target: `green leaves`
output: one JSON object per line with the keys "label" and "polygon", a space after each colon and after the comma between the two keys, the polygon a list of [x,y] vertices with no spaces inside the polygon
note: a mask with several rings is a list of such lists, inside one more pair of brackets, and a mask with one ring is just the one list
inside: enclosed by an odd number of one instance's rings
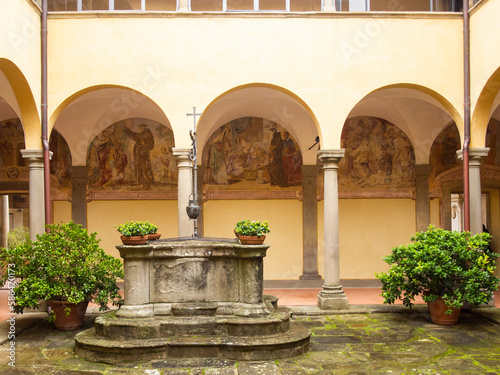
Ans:
{"label": "green leaves", "polygon": [[247,236],[261,236],[265,234],[270,232],[268,221],[266,220],[261,223],[260,221],[251,221],[247,219],[246,220],[242,220],[237,223],[234,230],[236,234]]}
{"label": "green leaves", "polygon": [[449,307],[461,307],[465,301],[474,304],[486,303],[492,298],[492,294],[497,288],[499,279],[492,274],[496,268],[495,260],[498,255],[489,248],[491,237],[488,233],[477,234],[473,236],[468,232],[453,232],[430,226],[427,231],[415,234],[412,238],[413,243],[407,245],[394,248],[391,254],[382,259],[390,265],[389,272],[376,274],[382,283],[384,303],[393,304],[397,298],[401,300],[405,306],[412,307],[415,297],[421,294],[425,302],[435,300],[438,296],[442,296]]}
{"label": "green leaves", "polygon": [[[48,225],[48,232],[37,236],[37,241],[26,240],[11,246],[6,249],[0,249],[1,265],[15,264],[15,277],[19,279],[18,284],[14,289],[16,300],[16,312],[22,312],[25,308],[32,307],[36,308],[40,300],[55,299],[78,303],[93,296],[95,302],[99,304],[101,309],[106,309],[108,302],[117,303],[121,298],[116,282],[116,278],[123,278],[123,272],[122,265],[120,260],[106,254],[99,246],[99,240],[96,233],[89,234],[82,226],[72,223]],[[8,274],[1,279],[2,286],[7,282]]]}
{"label": "green leaves", "polygon": [[158,227],[148,221],[144,222],[140,221],[128,221],[128,222],[115,226],[119,232],[123,235],[128,237],[133,236],[142,236],[150,234],[157,234]]}

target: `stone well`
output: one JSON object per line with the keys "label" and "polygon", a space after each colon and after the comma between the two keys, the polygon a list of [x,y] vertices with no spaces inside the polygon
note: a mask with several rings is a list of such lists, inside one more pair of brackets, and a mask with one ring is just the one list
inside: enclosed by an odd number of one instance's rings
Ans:
{"label": "stone well", "polygon": [[79,333],[76,337],[76,353],[87,360],[115,363],[146,361],[171,357],[217,357],[240,360],[276,359],[298,355],[308,351],[310,333],[305,329],[290,322],[290,310],[277,307],[276,299],[263,295],[263,260],[269,245],[244,246],[233,240],[214,240],[198,238],[155,241],[141,246],[117,246],[124,261],[124,282],[125,302],[119,310],[104,314],[96,319],[94,328]]}

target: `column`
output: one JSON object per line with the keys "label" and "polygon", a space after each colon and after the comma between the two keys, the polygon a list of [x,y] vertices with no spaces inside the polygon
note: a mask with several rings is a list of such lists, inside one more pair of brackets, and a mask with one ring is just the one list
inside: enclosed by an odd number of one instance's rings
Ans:
{"label": "column", "polygon": [[333,12],[336,10],[335,7],[335,0],[324,0],[323,11],[326,12]]}
{"label": "column", "polygon": [[425,231],[429,227],[430,221],[430,211],[429,188],[429,178],[431,167],[427,164],[423,164],[419,165],[416,165],[416,228],[418,232]]}
{"label": "column", "polygon": [[44,189],[44,175],[43,154],[43,150],[26,150],[21,150],[22,157],[28,160],[29,174],[29,221],[30,237],[32,240],[36,240],[36,235],[41,234],[45,232],[45,212]]}
{"label": "column", "polygon": [[[471,234],[482,233],[482,215],[481,182],[481,162],[488,154],[490,148],[469,148],[469,190],[470,212],[470,230]],[[458,150],[457,154],[460,160],[463,160],[463,150]]]}
{"label": "column", "polygon": [[317,179],[319,167],[316,165],[302,165],[303,189],[303,199],[302,203],[303,219],[303,273],[300,277],[301,280],[322,279],[318,272],[317,239],[317,204],[316,195]]}
{"label": "column", "polygon": [[441,192],[441,202],[440,206],[441,212],[441,225],[442,229],[449,230],[453,229],[452,228],[451,196],[451,184],[448,180],[442,183]]}
{"label": "column", "polygon": [[173,148],[173,155],[177,158],[178,174],[178,237],[190,237],[194,235],[194,223],[189,218],[186,212],[186,208],[189,203],[189,197],[192,191],[192,163],[189,158],[190,149],[185,149]]}
{"label": "column", "polygon": [[0,219],[0,247],[7,248],[7,243],[9,228],[9,204],[8,195],[0,195],[0,211],[1,215]]}
{"label": "column", "polygon": [[198,175],[197,182],[197,186],[198,202],[201,208],[200,214],[197,220],[198,228],[198,235],[203,238],[204,232],[204,222],[203,224],[204,215],[202,194],[202,187],[203,177],[205,169],[205,167],[201,165],[198,165],[197,170]]}
{"label": "column", "polygon": [[180,12],[189,12],[190,10],[190,0],[178,0],[178,4],[177,11]]}
{"label": "column", "polygon": [[86,188],[87,166],[72,166],[71,169],[72,191],[72,221],[77,224],[81,224],[85,229],[87,222],[87,211],[86,192]]}
{"label": "column", "polygon": [[324,310],[335,310],[346,309],[348,304],[347,298],[340,284],[339,231],[339,212],[338,189],[338,163],[344,155],[345,150],[341,149],[323,150],[318,151],[319,162],[323,165],[324,177],[324,281],[324,285],[318,296],[318,306]]}

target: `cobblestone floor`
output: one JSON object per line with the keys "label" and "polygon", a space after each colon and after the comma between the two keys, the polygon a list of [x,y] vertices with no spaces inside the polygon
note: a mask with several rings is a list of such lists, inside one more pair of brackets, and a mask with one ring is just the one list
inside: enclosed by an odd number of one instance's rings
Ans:
{"label": "cobblestone floor", "polygon": [[[247,375],[358,374],[500,374],[500,312],[498,308],[490,307],[462,313],[459,324],[451,327],[440,326],[432,324],[426,310],[422,308],[414,310],[400,309],[382,313],[374,312],[368,313],[303,316],[294,315],[294,322],[308,327],[312,332],[310,349],[308,353],[295,358],[260,362],[241,362],[218,359],[174,359],[122,367],[83,361],[74,355],[74,336],[78,331],[70,332],[56,331],[45,319],[38,319],[15,339],[15,367],[9,366],[9,341],[0,346],[0,374],[86,375],[137,374],[172,375]],[[91,327],[96,314],[89,314],[84,329]]]}

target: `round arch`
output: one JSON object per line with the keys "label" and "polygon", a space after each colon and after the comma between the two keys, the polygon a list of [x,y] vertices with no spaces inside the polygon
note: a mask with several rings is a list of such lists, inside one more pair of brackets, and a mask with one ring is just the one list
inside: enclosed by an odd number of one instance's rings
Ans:
{"label": "round arch", "polygon": [[26,78],[19,68],[11,61],[4,58],[0,58],[0,70],[5,76],[12,90],[13,97],[7,92],[4,98],[7,102],[17,114],[21,120],[24,130],[27,149],[41,149],[41,137],[40,118],[36,103],[30,86]]}
{"label": "round arch", "polygon": [[485,147],[486,134],[489,122],[494,112],[499,105],[500,107],[500,99],[499,95],[500,89],[500,68],[498,68],[487,81],[478,97],[476,104],[473,110],[471,121],[471,147]]}
{"label": "round arch", "polygon": [[302,153],[304,164],[316,164],[316,149],[308,150],[317,136],[321,138],[321,131],[316,117],[311,109],[299,96],[280,86],[266,83],[253,83],[237,86],[226,91],[210,102],[197,124],[198,141],[201,148],[201,152],[211,134],[221,126],[235,119],[248,116],[264,118],[275,122],[286,128],[297,142]]}
{"label": "round arch", "polygon": [[456,108],[443,96],[431,89],[417,84],[402,83],[388,85],[375,89],[363,97],[351,110],[346,120],[358,116],[369,116],[382,118],[399,127],[409,138],[415,150],[416,164],[428,164],[430,150],[435,139],[442,130],[454,121],[462,137],[463,120]]}
{"label": "round arch", "polygon": [[50,116],[49,125],[50,129],[57,129],[65,138],[68,142],[73,160],[73,165],[85,165],[87,148],[91,140],[99,133],[114,123],[130,118],[143,118],[156,121],[172,129],[170,122],[162,109],[152,99],[138,91],[127,87],[114,85],[99,85],[83,89],[75,93],[63,101]]}

